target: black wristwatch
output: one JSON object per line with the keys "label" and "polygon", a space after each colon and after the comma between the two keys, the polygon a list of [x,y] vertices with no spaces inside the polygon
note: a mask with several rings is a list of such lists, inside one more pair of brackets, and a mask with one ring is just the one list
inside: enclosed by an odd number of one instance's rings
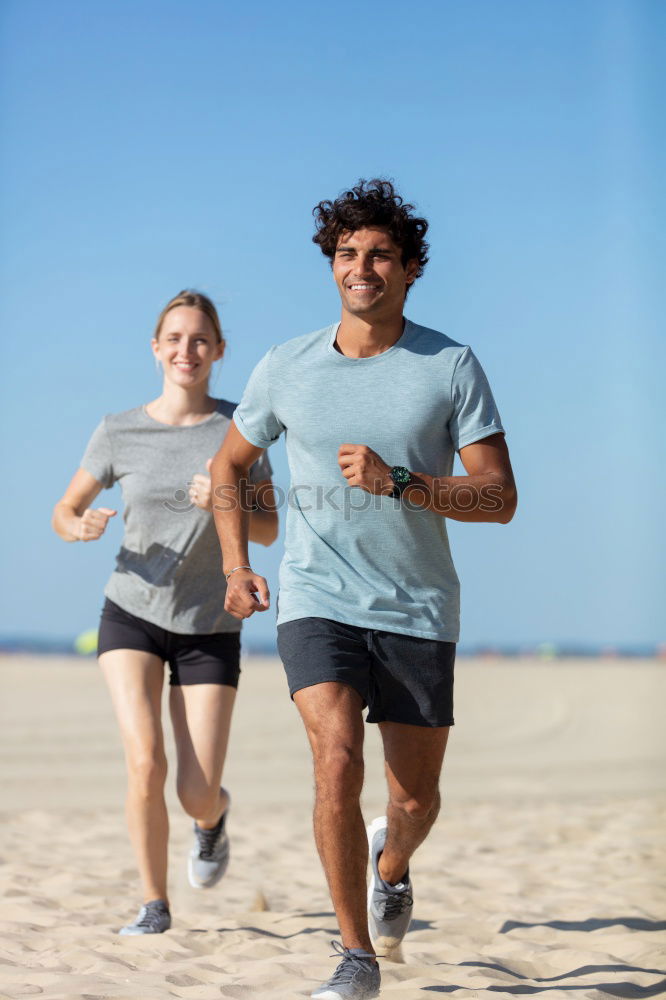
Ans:
{"label": "black wristwatch", "polygon": [[403,493],[406,488],[412,481],[412,476],[409,470],[405,467],[395,466],[390,469],[389,473],[394,485],[393,490],[390,496],[395,499],[401,499]]}

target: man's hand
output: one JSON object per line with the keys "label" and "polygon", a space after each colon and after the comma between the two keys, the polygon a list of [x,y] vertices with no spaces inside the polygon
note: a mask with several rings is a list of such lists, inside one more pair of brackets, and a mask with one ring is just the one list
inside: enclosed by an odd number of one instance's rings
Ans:
{"label": "man's hand", "polygon": [[227,581],[227,588],[224,609],[237,619],[247,619],[256,611],[266,611],[270,605],[270,596],[266,580],[250,570],[240,569],[231,575]]}
{"label": "man's hand", "polygon": [[189,488],[189,495],[190,501],[203,510],[212,511],[211,500],[211,485],[210,472],[212,463],[212,459],[208,459],[206,465],[207,475],[199,474],[195,474]]}
{"label": "man's hand", "polygon": [[95,508],[87,508],[79,519],[78,530],[78,540],[86,542],[97,540],[102,536],[106,528],[109,518],[116,516],[117,511],[105,507]]}
{"label": "man's hand", "polygon": [[379,455],[366,445],[342,444],[338,453],[338,462],[349,486],[356,486],[374,495],[393,493],[394,484],[389,474],[390,468]]}

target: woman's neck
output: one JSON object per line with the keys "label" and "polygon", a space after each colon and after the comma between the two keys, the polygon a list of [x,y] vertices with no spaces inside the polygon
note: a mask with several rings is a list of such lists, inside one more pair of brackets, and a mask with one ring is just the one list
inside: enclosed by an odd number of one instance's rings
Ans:
{"label": "woman's neck", "polygon": [[198,386],[187,389],[165,382],[160,396],[146,405],[145,409],[149,416],[163,423],[178,426],[185,426],[199,423],[216,410],[216,401],[208,395],[208,385]]}

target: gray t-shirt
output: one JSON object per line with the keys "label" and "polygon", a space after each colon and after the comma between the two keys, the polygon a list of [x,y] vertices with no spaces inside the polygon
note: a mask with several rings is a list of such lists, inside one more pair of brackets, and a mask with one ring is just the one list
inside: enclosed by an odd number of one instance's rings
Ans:
{"label": "gray t-shirt", "polygon": [[[240,631],[241,622],[224,611],[225,582],[221,566],[221,553],[212,515],[191,503],[187,489],[195,473],[206,474],[206,461],[215,455],[225,435],[236,404],[219,399],[216,412],[202,422],[191,426],[170,426],[154,420],[140,407],[105,417],[93,434],[80,465],[108,489],[118,480],[123,495],[125,532],[115,569],[104,591],[105,595],[129,613],[176,633],[189,634]],[[270,478],[272,468],[265,454],[250,469],[250,479],[255,483]]]}
{"label": "gray t-shirt", "polygon": [[338,324],[272,348],[255,369],[233,418],[241,434],[256,447],[267,448],[285,431],[291,478],[284,558],[280,570],[278,624],[305,617],[323,617],[356,626],[454,642],[459,638],[459,584],[449,549],[444,516],[347,486],[337,462],[338,447],[344,443],[368,445],[389,464],[436,476],[451,476],[455,451],[504,430],[486,378],[472,351],[438,332],[406,321],[403,335],[395,345],[380,355],[359,359],[344,356],[333,347]]}

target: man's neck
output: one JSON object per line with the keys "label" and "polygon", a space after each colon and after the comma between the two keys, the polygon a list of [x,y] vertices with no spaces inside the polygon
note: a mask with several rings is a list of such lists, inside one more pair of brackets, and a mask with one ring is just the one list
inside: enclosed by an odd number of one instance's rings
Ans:
{"label": "man's neck", "polygon": [[366,358],[383,353],[392,347],[401,338],[404,328],[404,317],[400,314],[387,320],[377,321],[366,320],[348,313],[343,310],[341,322],[336,337],[335,346],[338,351],[347,357],[356,358]]}

